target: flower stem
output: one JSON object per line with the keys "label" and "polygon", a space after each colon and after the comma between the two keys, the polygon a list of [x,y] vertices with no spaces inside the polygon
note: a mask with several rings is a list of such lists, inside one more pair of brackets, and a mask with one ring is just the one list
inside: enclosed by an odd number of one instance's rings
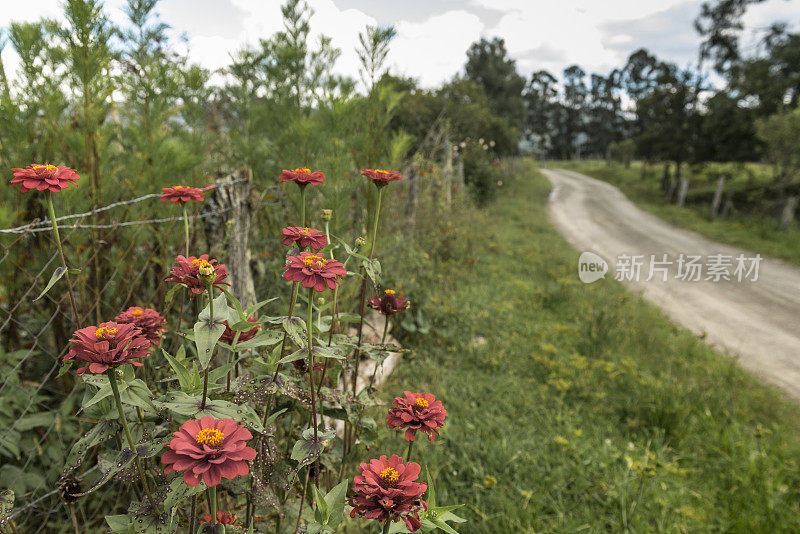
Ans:
{"label": "flower stem", "polygon": [[[229,357],[229,364],[234,361],[236,361],[236,346],[242,331],[236,331],[231,347],[231,351]],[[227,375],[226,392],[230,392],[231,380],[231,375],[232,369],[228,371]]]}
{"label": "flower stem", "polygon": [[[314,438],[315,448],[319,446],[318,436],[316,403],[315,392],[315,382],[313,376],[314,366],[313,343],[313,301],[314,287],[308,288],[308,316],[307,321],[308,337],[309,371],[309,380],[311,397],[312,417],[312,423],[314,431]],[[315,486],[319,488],[319,455],[315,459]]]}
{"label": "flower stem", "polygon": [[148,500],[155,514],[158,510],[156,504],[151,494],[149,486],[143,469],[140,462],[137,452],[124,412],[122,405],[116,377],[116,369],[110,368],[107,374],[119,415],[121,423],[123,427],[125,435],[133,455],[135,464],[142,482]]}
{"label": "flower stem", "polygon": [[216,486],[208,488],[209,505],[211,516],[211,520],[212,524],[217,524],[217,495]]}
{"label": "flower stem", "polygon": [[391,521],[387,519],[383,527],[382,532],[383,534],[387,534],[390,532],[391,526]]}
{"label": "flower stem", "polygon": [[[295,282],[293,285],[290,305],[287,317],[290,321],[293,316],[293,312],[299,290],[299,283]],[[269,395],[266,405],[266,409],[263,418],[263,423],[265,425],[270,412],[274,393]],[[284,332],[279,360],[285,356],[285,352],[288,333]],[[272,380],[272,384],[277,380],[281,365],[277,365]]]}
{"label": "flower stem", "polygon": [[53,231],[54,238],[61,261],[62,268],[65,269],[64,275],[66,282],[69,296],[76,323],[79,330],[81,327],[81,321],[79,316],[67,265],[64,254],[57,223],[55,213],[52,197],[52,192],[48,190],[46,196],[46,202]]}
{"label": "flower stem", "polygon": [[[363,330],[368,277],[365,270],[362,265],[363,279],[361,289],[360,311],[359,312],[360,318],[357,337],[357,345],[355,351],[354,370],[352,388],[353,395],[357,396],[357,383],[359,371],[361,351],[361,344],[363,336]],[[379,187],[374,219],[371,240],[370,250],[368,258],[372,259],[376,246],[379,221],[383,191],[384,187]],[[353,433],[353,439],[348,445],[346,452],[349,450],[355,440],[356,429],[352,429]]]}
{"label": "flower stem", "polygon": [[[211,362],[209,357],[209,361],[204,370],[204,380],[201,410],[205,410],[207,397],[209,370]],[[207,289],[209,301],[209,307],[210,315],[209,322],[212,327],[214,323],[213,290],[213,286],[211,283],[207,285]],[[212,351],[211,357],[213,357],[213,349]]]}
{"label": "flower stem", "polygon": [[306,211],[306,185],[300,185],[301,195],[301,202],[300,211],[302,224],[303,228],[307,226]]}
{"label": "flower stem", "polygon": [[413,448],[414,441],[409,441],[405,462],[409,462],[411,460],[411,456]]}
{"label": "flower stem", "polygon": [[184,221],[185,241],[185,255],[188,259],[189,253],[189,228],[188,213],[186,203],[183,203],[183,217]]}

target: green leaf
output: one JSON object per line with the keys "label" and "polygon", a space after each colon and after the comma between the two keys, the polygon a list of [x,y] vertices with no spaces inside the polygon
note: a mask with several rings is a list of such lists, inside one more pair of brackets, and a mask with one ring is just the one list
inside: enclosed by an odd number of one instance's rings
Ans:
{"label": "green leaf", "polygon": [[307,348],[303,348],[288,355],[281,359],[276,363],[283,364],[288,363],[302,359],[306,358],[308,353]]}
{"label": "green leaf", "polygon": [[284,329],[294,343],[302,347],[308,341],[305,337],[305,330],[306,326],[305,321],[297,317],[288,318],[288,316],[282,323]]}
{"label": "green leaf", "polygon": [[200,320],[194,327],[195,341],[197,348],[198,359],[203,369],[207,368],[213,354],[213,350],[225,330],[224,325],[217,323],[212,324],[206,321]]}
{"label": "green leaf", "polygon": [[34,301],[37,301],[43,297],[53,286],[56,282],[66,274],[67,270],[62,266],[60,266],[55,269],[49,281],[44,289]]}
{"label": "green leaf", "polygon": [[[236,311],[228,306],[227,300],[225,294],[222,294],[213,300],[214,308],[214,323],[219,324],[225,322],[234,323],[238,321],[239,317]],[[198,317],[201,322],[210,322],[210,307],[207,305],[200,313]]]}
{"label": "green leaf", "polygon": [[181,289],[186,287],[182,284],[177,284],[172,287],[168,291],[165,296],[165,300],[164,304],[165,312],[170,309],[170,307],[176,293]]}
{"label": "green leaf", "polygon": [[134,534],[132,519],[128,514],[123,515],[105,516],[105,520],[109,527],[112,534]]}
{"label": "green leaf", "polygon": [[84,496],[97,490],[110,480],[116,473],[125,468],[132,463],[135,456],[130,449],[126,448],[121,451],[117,451],[106,455],[98,455],[98,462],[97,467],[101,475],[94,485],[86,491],[75,496]]}
{"label": "green leaf", "polygon": [[315,356],[319,356],[325,358],[332,358],[341,360],[345,358],[346,354],[344,349],[340,347],[328,347],[323,345],[313,346],[313,352]]}
{"label": "green leaf", "polygon": [[219,400],[207,401],[205,410],[196,412],[199,415],[210,415],[216,418],[229,418],[242,423],[249,427],[258,433],[264,434],[266,432],[264,428],[261,424],[260,418],[253,408],[247,405],[238,405],[231,402]]}
{"label": "green leaf", "polygon": [[8,489],[0,492],[0,526],[5,525],[6,521],[10,519],[14,501],[15,497],[14,490]]}
{"label": "green leaf", "polygon": [[333,488],[326,494],[324,498],[327,504],[329,512],[328,515],[327,525],[334,529],[337,528],[344,518],[344,513],[345,501],[348,488],[349,480],[345,480]]}
{"label": "green leaf", "polygon": [[373,282],[374,284],[379,285],[381,282],[381,273],[382,271],[380,262],[376,259],[371,259],[364,262],[363,263],[364,268],[367,275]]}
{"label": "green leaf", "polygon": [[237,351],[256,348],[263,346],[269,346],[277,343],[282,340],[284,334],[282,332],[274,330],[268,330],[270,331],[263,332],[251,339],[247,341],[237,344],[236,349]]}
{"label": "green leaf", "polygon": [[245,317],[248,317],[254,313],[267,304],[278,299],[275,297],[257,303],[247,308],[244,312]]}
{"label": "green leaf", "polygon": [[326,500],[325,501],[325,496],[317,487],[312,485],[312,489],[316,503],[315,516],[315,520],[321,524],[325,524],[328,522],[329,514],[328,504]]}
{"label": "green leaf", "polygon": [[163,348],[162,350],[163,354],[178,379],[181,390],[186,393],[194,393],[194,383],[193,376],[183,364],[171,356]]}
{"label": "green leaf", "polygon": [[203,483],[201,483],[193,487],[189,486],[183,481],[183,477],[180,475],[173,479],[166,491],[166,497],[163,504],[166,510],[170,510],[180,504],[185,499],[202,492],[207,488]]}
{"label": "green leaf", "polygon": [[115,422],[108,420],[101,421],[84,434],[78,442],[73,445],[66,460],[64,470],[65,474],[75,469],[80,466],[89,449],[98,444],[111,438],[115,435],[116,431]]}

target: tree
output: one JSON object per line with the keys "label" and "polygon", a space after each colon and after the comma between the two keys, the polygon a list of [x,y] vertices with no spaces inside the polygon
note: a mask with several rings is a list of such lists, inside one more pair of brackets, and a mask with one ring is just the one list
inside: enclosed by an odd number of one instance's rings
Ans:
{"label": "tree", "polygon": [[767,159],[772,164],[775,171],[775,176],[774,180],[780,200],[785,202],[789,193],[796,195],[800,192],[800,142],[800,107],[791,111],[776,114],[756,122],[756,129],[758,137],[764,142]]}
{"label": "tree", "polygon": [[386,73],[384,66],[389,49],[389,44],[396,35],[393,25],[385,28],[368,25],[365,30],[359,34],[359,39],[360,47],[357,52],[361,65],[360,73],[364,84],[368,91],[371,91],[375,84],[376,80]]}
{"label": "tree", "polygon": [[557,79],[547,71],[542,70],[533,72],[524,92],[526,106],[525,127],[525,133],[527,138],[541,155],[546,155],[551,151],[555,134],[559,92]]}
{"label": "tree", "polygon": [[503,39],[495,37],[490,41],[484,38],[472,44],[467,52],[467,62],[465,68],[467,79],[479,84],[483,89],[490,108],[493,112],[507,120],[510,125],[518,128],[522,127],[524,116],[524,102],[522,94],[525,86],[525,79],[519,75],[516,69],[516,62],[508,56]]}

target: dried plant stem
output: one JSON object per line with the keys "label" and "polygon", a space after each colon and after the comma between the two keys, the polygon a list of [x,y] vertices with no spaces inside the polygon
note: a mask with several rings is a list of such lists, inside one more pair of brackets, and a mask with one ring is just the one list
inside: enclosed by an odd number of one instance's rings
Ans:
{"label": "dried plant stem", "polygon": [[54,238],[60,258],[62,267],[65,270],[64,275],[73,312],[78,329],[82,328],[80,318],[69,274],[69,270],[66,263],[55,214],[51,191],[47,191],[46,198],[46,202],[50,220],[52,225]]}
{"label": "dried plant stem", "polygon": [[134,458],[134,462],[140,477],[148,500],[154,513],[157,513],[158,509],[152,495],[133,440],[124,412],[122,405],[118,386],[114,368],[110,368],[107,374],[119,415],[124,432]]}

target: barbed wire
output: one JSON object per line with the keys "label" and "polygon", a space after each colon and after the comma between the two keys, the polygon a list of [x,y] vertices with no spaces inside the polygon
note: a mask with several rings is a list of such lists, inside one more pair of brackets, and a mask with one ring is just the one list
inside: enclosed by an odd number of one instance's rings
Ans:
{"label": "barbed wire", "polygon": [[[85,218],[114,208],[133,204],[157,197],[161,197],[163,193],[151,193],[136,198],[117,202],[82,213],[62,216],[55,219],[57,223],[62,221]],[[106,229],[139,224],[154,224],[178,220],[182,220],[182,216],[167,218],[136,221],[128,221],[114,224],[100,225],[59,225],[59,229],[71,229],[75,228],[88,229]],[[52,224],[49,219],[33,220],[28,224],[6,229],[0,229],[0,233],[21,234],[48,231],[52,231]],[[201,188],[205,191],[220,188],[230,187],[236,184],[248,181],[248,178],[241,178],[226,183],[209,185]],[[191,216],[191,218],[202,218],[215,213],[200,216]],[[278,186],[268,186],[267,189],[273,189]]]}

